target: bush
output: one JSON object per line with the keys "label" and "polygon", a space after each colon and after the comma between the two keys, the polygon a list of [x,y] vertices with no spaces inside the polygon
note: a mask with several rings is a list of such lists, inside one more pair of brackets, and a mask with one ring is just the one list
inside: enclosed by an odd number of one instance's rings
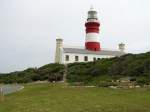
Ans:
{"label": "bush", "polygon": [[0,83],[27,83],[40,80],[50,80],[50,78],[49,74],[51,74],[51,77],[55,77],[55,81],[59,81],[62,80],[64,71],[64,65],[58,64],[48,64],[39,68],[29,68],[23,71],[9,73],[7,74],[0,74]]}
{"label": "bush", "polygon": [[139,77],[137,80],[137,84],[141,86],[145,85],[149,85],[150,83],[150,78],[143,77]]}
{"label": "bush", "polygon": [[112,82],[108,82],[102,81],[97,84],[99,88],[100,87],[106,87],[113,86],[117,86],[117,84]]}
{"label": "bush", "polygon": [[52,82],[55,81],[59,81],[63,80],[63,74],[59,73],[53,73],[49,75],[48,80],[48,81]]}
{"label": "bush", "polygon": [[70,82],[83,82],[86,84],[90,84],[95,82],[99,82],[96,80],[102,80],[96,78],[103,76],[108,76],[113,80],[117,80],[122,77],[134,77],[133,81],[136,81],[136,77],[145,77],[144,81],[143,79],[138,80],[138,83],[142,84],[148,84],[149,81],[150,83],[150,80],[145,80],[150,78],[150,52],[147,53],[137,54],[127,54],[123,56],[119,57],[112,58],[106,59],[102,59],[99,61],[84,63],[77,63],[69,64],[68,67],[67,81]]}
{"label": "bush", "polygon": [[[111,82],[111,80],[117,80],[121,77],[135,77],[136,80],[137,78],[137,83],[141,84],[141,85],[145,84],[149,84],[150,80],[150,52],[146,53],[138,54],[127,54],[123,56],[119,57],[112,58],[106,59],[102,59],[98,61],[83,63],[74,63],[68,64],[67,70],[67,81],[70,83],[78,82],[82,82],[85,84],[97,84],[97,82],[101,81]],[[59,81],[63,79],[64,69],[64,65],[60,64],[48,64],[38,68],[29,68],[23,71],[18,72],[14,72],[6,74],[0,74],[0,83],[26,83],[39,80]],[[106,79],[101,79],[99,78],[104,76],[108,76],[108,81]],[[100,82],[100,85],[109,85],[108,83],[104,83],[104,84]]]}

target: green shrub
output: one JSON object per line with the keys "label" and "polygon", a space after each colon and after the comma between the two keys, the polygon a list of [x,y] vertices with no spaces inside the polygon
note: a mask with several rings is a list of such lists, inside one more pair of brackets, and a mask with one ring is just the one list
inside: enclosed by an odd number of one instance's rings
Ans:
{"label": "green shrub", "polygon": [[117,86],[117,84],[112,82],[110,82],[102,81],[97,84],[99,88],[100,87],[106,87],[113,86]]}
{"label": "green shrub", "polygon": [[55,81],[59,81],[62,80],[64,71],[64,65],[58,64],[48,64],[39,68],[29,68],[23,71],[9,73],[7,74],[0,74],[0,83],[27,83],[40,80],[42,81],[43,80],[50,80],[50,78],[49,74],[51,74],[51,78],[52,76],[55,77]]}
{"label": "green shrub", "polygon": [[145,85],[149,85],[150,83],[150,76],[149,78],[145,77],[139,77],[137,80],[137,84],[141,86]]}

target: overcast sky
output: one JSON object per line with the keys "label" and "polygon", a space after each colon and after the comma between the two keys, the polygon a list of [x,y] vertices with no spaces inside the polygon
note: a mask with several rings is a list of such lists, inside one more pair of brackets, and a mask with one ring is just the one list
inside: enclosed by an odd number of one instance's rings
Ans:
{"label": "overcast sky", "polygon": [[102,48],[117,49],[118,47],[118,43],[122,42],[126,44],[126,52],[137,53],[150,51],[150,0],[0,0],[0,72],[9,72],[13,71],[26,69],[28,67],[38,67],[49,63],[54,62],[55,48],[55,40],[58,36],[64,39],[64,44],[71,45],[79,46],[84,45],[85,35],[85,29],[84,24],[87,16],[87,12],[92,4],[98,12],[98,16],[101,23],[101,28],[100,39]]}

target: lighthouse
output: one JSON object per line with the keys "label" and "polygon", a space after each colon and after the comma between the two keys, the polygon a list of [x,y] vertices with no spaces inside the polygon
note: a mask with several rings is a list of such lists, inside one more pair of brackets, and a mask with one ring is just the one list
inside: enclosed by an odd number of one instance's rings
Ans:
{"label": "lighthouse", "polygon": [[119,49],[114,50],[110,49],[101,49],[100,42],[99,31],[100,33],[100,23],[97,16],[97,10],[96,12],[92,6],[88,12],[88,16],[86,21],[85,24],[86,31],[85,29],[86,34],[85,41],[85,45],[83,46],[69,46],[64,44],[63,39],[59,38],[56,39],[56,50],[55,59],[55,63],[66,64],[77,62],[89,62],[103,59],[104,58],[109,58],[118,57],[123,55],[126,54],[124,50],[125,50],[125,44],[121,43],[118,45]]}
{"label": "lighthouse", "polygon": [[92,6],[91,6],[90,10],[88,12],[88,16],[87,20],[85,24],[86,29],[86,33],[85,46],[86,49],[92,51],[99,51],[101,50],[99,36],[100,29],[99,31],[100,23],[97,16],[97,10],[96,12]]}

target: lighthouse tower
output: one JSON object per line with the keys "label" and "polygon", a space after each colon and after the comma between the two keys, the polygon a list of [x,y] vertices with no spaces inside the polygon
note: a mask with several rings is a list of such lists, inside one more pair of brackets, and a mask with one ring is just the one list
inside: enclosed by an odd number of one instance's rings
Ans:
{"label": "lighthouse tower", "polygon": [[99,51],[101,50],[99,38],[99,31],[100,23],[97,17],[97,13],[94,9],[92,6],[88,12],[88,16],[87,20],[85,24],[86,30],[86,35],[85,44],[85,48],[88,50],[95,51]]}

